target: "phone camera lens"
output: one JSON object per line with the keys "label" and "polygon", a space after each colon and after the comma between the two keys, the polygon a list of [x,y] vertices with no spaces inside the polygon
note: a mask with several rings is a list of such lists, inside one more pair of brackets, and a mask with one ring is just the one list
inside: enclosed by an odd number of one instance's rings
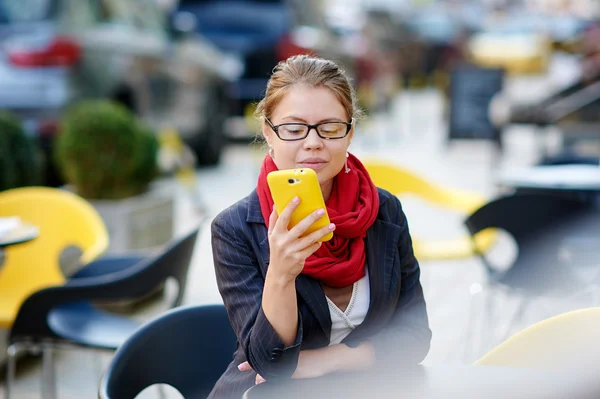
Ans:
{"label": "phone camera lens", "polygon": [[289,185],[290,184],[294,184],[295,180],[291,178],[289,179],[288,180]]}

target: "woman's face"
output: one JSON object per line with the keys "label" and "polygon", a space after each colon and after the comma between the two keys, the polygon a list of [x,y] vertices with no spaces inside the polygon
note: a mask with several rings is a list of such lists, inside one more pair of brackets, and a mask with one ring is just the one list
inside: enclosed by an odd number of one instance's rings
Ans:
{"label": "woman's face", "polygon": [[[343,169],[346,158],[346,154],[354,132],[353,128],[345,138],[330,140],[319,137],[315,129],[311,129],[306,139],[295,141],[284,141],[279,139],[267,123],[263,123],[263,134],[269,145],[273,150],[273,159],[279,169],[312,168],[317,174],[325,200],[330,196],[334,177]],[[305,85],[296,85],[291,87],[275,109],[270,119],[273,125],[298,122],[312,125],[323,122],[349,122],[349,117],[342,105],[330,89],[323,87],[313,87]]]}

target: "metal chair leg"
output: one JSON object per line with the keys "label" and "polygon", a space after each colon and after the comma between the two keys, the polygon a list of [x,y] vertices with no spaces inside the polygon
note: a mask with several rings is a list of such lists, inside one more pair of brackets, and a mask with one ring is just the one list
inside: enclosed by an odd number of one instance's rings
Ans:
{"label": "metal chair leg", "polygon": [[52,344],[48,343],[43,344],[43,371],[42,394],[42,399],[57,399],[56,383],[56,379],[54,363],[54,349]]}
{"label": "metal chair leg", "polygon": [[484,290],[482,299],[483,303],[482,325],[479,334],[479,338],[476,349],[476,359],[478,359],[490,350],[494,345],[496,340],[494,335],[495,330],[494,326],[495,320],[495,310],[497,303],[498,290],[491,286],[489,286]]}
{"label": "metal chair leg", "polygon": [[517,309],[510,321],[508,322],[502,338],[500,342],[503,342],[510,338],[512,332],[515,326],[522,327],[525,314],[530,300],[527,296],[523,296],[518,299]]}
{"label": "metal chair leg", "polygon": [[473,354],[473,339],[476,334],[475,325],[479,315],[476,314],[477,310],[477,303],[480,296],[484,295],[482,286],[478,283],[473,283],[470,288],[469,307],[469,311],[466,329],[465,331],[463,352],[462,357],[463,362],[468,363],[472,361],[471,357]]}
{"label": "metal chair leg", "polygon": [[11,344],[7,349],[7,362],[5,388],[5,399],[11,399],[12,395],[13,384],[15,379],[16,369],[16,358],[20,349],[18,344]]}

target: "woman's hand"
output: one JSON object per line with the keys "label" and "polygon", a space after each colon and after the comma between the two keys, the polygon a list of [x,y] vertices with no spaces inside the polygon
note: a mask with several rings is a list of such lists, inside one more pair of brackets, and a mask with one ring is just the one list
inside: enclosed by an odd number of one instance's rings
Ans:
{"label": "woman's hand", "polygon": [[[238,365],[238,369],[241,371],[253,371],[253,370],[249,363],[247,361]],[[265,380],[261,375],[257,373],[255,379],[255,385],[265,382]]]}
{"label": "woman's hand", "polygon": [[335,230],[335,225],[332,223],[308,235],[302,237],[306,230],[325,214],[325,210],[321,209],[317,210],[305,218],[290,230],[288,228],[292,214],[301,200],[296,196],[286,207],[278,217],[275,207],[271,214],[269,222],[268,238],[270,247],[270,260],[269,273],[288,282],[293,282],[298,275],[302,272],[304,266],[305,260],[317,250],[322,245],[318,240]]}

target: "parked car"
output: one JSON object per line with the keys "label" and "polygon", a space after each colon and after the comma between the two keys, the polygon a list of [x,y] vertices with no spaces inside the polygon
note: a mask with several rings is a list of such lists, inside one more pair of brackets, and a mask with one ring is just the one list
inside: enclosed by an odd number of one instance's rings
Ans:
{"label": "parked car", "polygon": [[324,14],[319,0],[178,0],[177,14],[187,13],[195,18],[196,31],[223,51],[238,55],[244,62],[244,71],[240,78],[228,85],[228,94],[231,99],[232,116],[229,131],[232,137],[246,137],[253,134],[251,122],[256,103],[262,98],[267,81],[274,67],[278,62],[296,54],[308,53],[337,60],[344,65],[351,75],[354,67],[351,53],[343,48],[325,23]]}
{"label": "parked car", "polygon": [[117,100],[128,106],[144,121],[157,131],[164,128],[176,129],[196,151],[200,163],[217,163],[224,143],[224,126],[227,116],[226,82],[237,80],[243,69],[243,64],[235,56],[224,53],[209,42],[196,35],[172,35],[179,28],[171,26],[169,15],[152,0],[0,0],[0,108],[9,110],[21,116],[30,132],[40,136],[46,153],[50,155],[57,122],[64,108],[79,100],[89,98],[107,98]]}

